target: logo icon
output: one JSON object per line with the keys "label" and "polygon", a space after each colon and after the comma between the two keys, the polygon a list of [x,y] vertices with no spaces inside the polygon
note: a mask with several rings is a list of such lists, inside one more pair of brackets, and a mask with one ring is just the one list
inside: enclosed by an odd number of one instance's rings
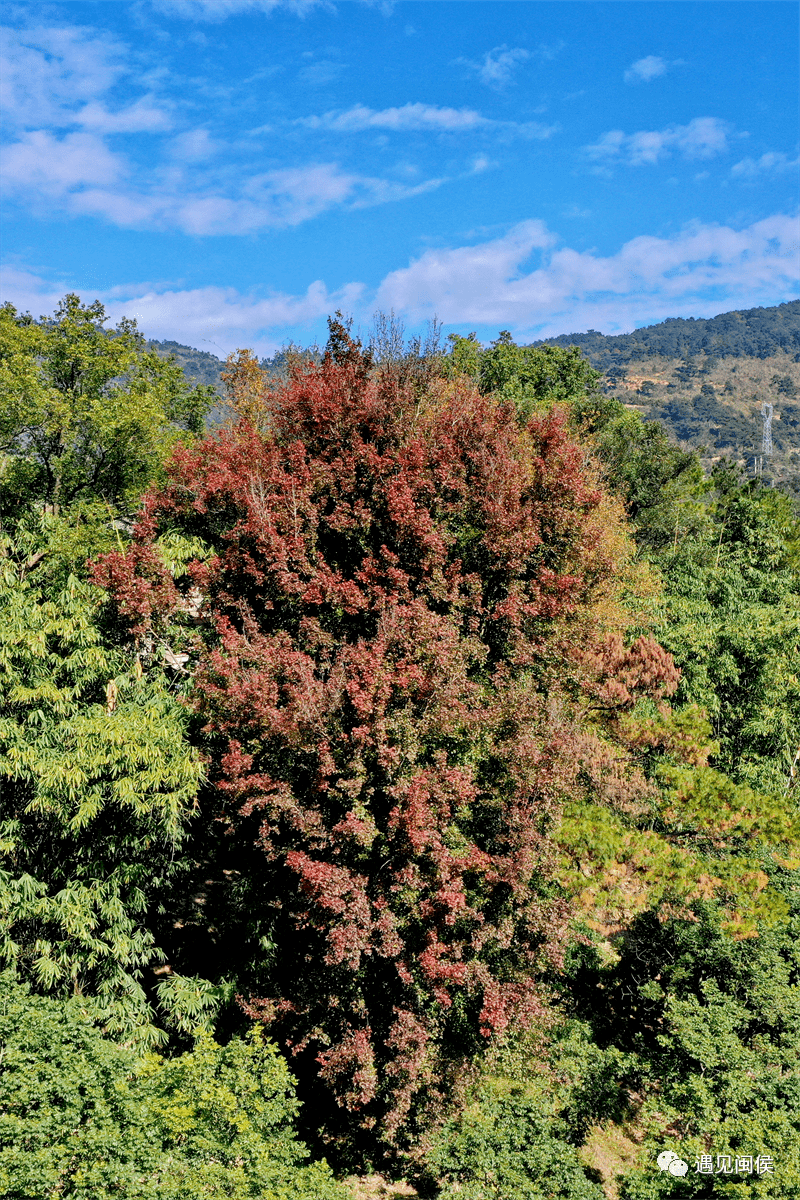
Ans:
{"label": "logo icon", "polygon": [[672,1175],[681,1177],[686,1175],[688,1171],[688,1164],[673,1151],[669,1150],[665,1150],[660,1153],[657,1158],[657,1164],[660,1170],[669,1172]]}

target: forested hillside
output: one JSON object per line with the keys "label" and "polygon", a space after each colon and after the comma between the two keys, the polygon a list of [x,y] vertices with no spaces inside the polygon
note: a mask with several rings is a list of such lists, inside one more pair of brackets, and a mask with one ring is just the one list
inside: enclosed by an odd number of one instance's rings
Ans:
{"label": "forested hillside", "polygon": [[[517,345],[504,332],[486,349],[473,337],[405,343],[395,322],[382,316],[366,348],[337,312],[325,350],[262,364],[241,349],[224,364],[225,420],[207,424],[219,394],[143,339],[131,321],[107,330],[103,308],[69,294],[46,323],[0,308],[0,1193],[16,1200],[197,1200],[375,1200],[399,1192],[439,1200],[661,1200],[731,1196],[796,1200],[800,1184],[800,525],[790,495],[724,458],[707,463],[617,396],[577,348]],[[718,358],[737,365],[732,404],[758,385],[747,357]],[[794,364],[783,354],[777,393],[786,396]]]}
{"label": "forested hillside", "polygon": [[793,358],[800,354],[800,299],[775,306],[728,312],[708,319],[674,318],[623,335],[605,335],[595,331],[561,335],[536,344],[548,344],[566,347],[577,345],[595,367],[601,371],[649,358],[684,359],[699,355],[732,358],[750,357],[764,359],[783,352]]}
{"label": "forested hillside", "polygon": [[161,341],[150,339],[147,343],[147,348],[164,358],[174,357],[185,373],[186,377],[204,385],[212,386],[220,395],[224,394],[221,377],[225,363],[211,352],[198,350],[174,341],[166,340]]}
{"label": "forested hillside", "polygon": [[[723,458],[733,459],[750,477],[760,473],[768,485],[775,483],[800,496],[800,362],[782,352],[765,358],[724,358],[702,355],[681,359],[648,358],[608,371],[604,386],[606,391],[640,412],[645,419],[658,421],[672,437],[687,448],[696,448],[708,469]],[[769,451],[764,450],[765,418],[769,418]]]}

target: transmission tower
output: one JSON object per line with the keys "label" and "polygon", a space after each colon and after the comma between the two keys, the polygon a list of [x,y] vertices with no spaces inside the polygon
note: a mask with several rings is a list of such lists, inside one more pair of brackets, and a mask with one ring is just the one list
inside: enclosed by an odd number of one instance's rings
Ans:
{"label": "transmission tower", "polygon": [[762,452],[764,456],[771,456],[773,448],[772,443],[772,432],[773,404],[762,400],[761,411],[764,422],[762,445]]}

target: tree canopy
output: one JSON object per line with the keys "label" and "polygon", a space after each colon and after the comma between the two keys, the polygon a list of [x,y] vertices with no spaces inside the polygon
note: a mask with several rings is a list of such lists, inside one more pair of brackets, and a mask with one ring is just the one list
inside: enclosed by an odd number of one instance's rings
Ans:
{"label": "tree canopy", "polygon": [[7,303],[0,308],[0,519],[6,520],[27,504],[42,502],[51,507],[64,507],[83,499],[130,507],[155,476],[181,431],[200,432],[213,389],[189,385],[179,365],[147,350],[134,322],[124,318],[113,332],[104,329],[105,311],[99,302],[84,306],[77,295],[69,293],[59,305],[53,318],[36,322]]}

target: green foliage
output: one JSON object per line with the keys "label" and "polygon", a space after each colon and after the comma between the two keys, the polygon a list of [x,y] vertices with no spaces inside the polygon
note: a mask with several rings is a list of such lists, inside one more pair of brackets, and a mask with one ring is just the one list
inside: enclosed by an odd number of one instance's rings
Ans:
{"label": "green foliage", "polygon": [[596,389],[600,377],[576,347],[565,348],[552,346],[528,347],[517,346],[507,332],[503,333],[481,357],[479,383],[482,392],[495,394],[515,404],[521,420],[527,419],[534,411],[555,403],[570,403],[593,393]]}
{"label": "green foliage", "polygon": [[43,504],[62,508],[80,500],[100,499],[111,504],[132,506],[145,487],[158,475],[171,447],[182,434],[199,431],[214,390],[200,385],[191,390],[178,364],[146,349],[133,321],[123,320],[114,332],[104,330],[105,312],[99,301],[84,307],[77,295],[68,294],[58,306],[54,318],[37,324],[7,304],[0,309],[0,516],[7,520],[23,506]]}
{"label": "green foliage", "polygon": [[193,1049],[174,1059],[163,1059],[113,1041],[99,1028],[100,1013],[92,1001],[77,997],[65,1001],[33,996],[6,973],[0,979],[0,1192],[10,1200],[111,1200],[112,1196],[133,1200],[337,1200],[345,1195],[324,1164],[305,1165],[306,1152],[292,1130],[298,1107],[288,1070],[274,1047],[256,1034],[223,1047],[201,1032]]}
{"label": "green foliage", "polygon": [[440,1200],[603,1200],[603,1193],[598,1184],[590,1180],[574,1146],[568,1141],[569,1131],[565,1121],[554,1113],[555,1106],[544,1090],[513,1086],[497,1096],[488,1086],[464,1113],[446,1126],[427,1162],[441,1184]]}
{"label": "green foliage", "polygon": [[467,337],[451,334],[447,339],[451,344],[451,350],[444,364],[446,375],[451,378],[456,378],[462,375],[475,379],[479,373],[482,354],[482,349],[475,333],[471,332]]}
{"label": "green foliage", "polygon": [[48,516],[38,525],[0,543],[0,955],[44,991],[90,991],[102,997],[109,1023],[126,1032],[149,1022],[153,1015],[142,985],[142,971],[164,959],[152,932],[152,916],[181,867],[180,850],[200,777],[200,762],[186,741],[186,711],[172,694],[164,671],[153,661],[144,670],[140,657],[114,647],[98,624],[103,593],[74,572],[78,541],[101,546],[109,531],[85,519],[75,530],[64,519]]}
{"label": "green foliage", "polygon": [[668,549],[657,559],[664,581],[664,596],[656,630],[659,639],[673,654],[683,673],[678,696],[685,702],[699,704],[708,712],[719,747],[712,762],[723,771],[759,790],[783,795],[792,781],[791,769],[800,744],[800,578],[797,565],[800,528],[788,497],[775,490],[744,483],[724,468],[715,472],[702,523],[695,535]]}
{"label": "green foliage", "polygon": [[[662,1149],[672,1149],[690,1164],[690,1172],[681,1183],[681,1194],[696,1198],[730,1194],[791,1200],[800,1186],[800,929],[798,914],[798,876],[782,878],[794,911],[779,925],[762,929],[757,939],[735,942],[721,929],[719,915],[711,904],[700,909],[695,923],[675,920],[660,924],[651,913],[639,918],[621,940],[619,961],[603,967],[594,949],[577,951],[568,970],[569,1005],[587,1020],[603,1050],[628,1064],[620,1083],[628,1096],[628,1117],[645,1136],[637,1167],[625,1177],[619,1194],[626,1200],[658,1200],[676,1195],[675,1178],[658,1171],[654,1160]],[[774,1159],[775,1175],[706,1176],[694,1170],[701,1154],[729,1156],[768,1155]],[[601,1121],[610,1111],[600,1103],[595,1114]]]}
{"label": "green foliage", "polygon": [[[297,515],[308,521],[302,456],[294,455],[272,493],[253,487],[264,447],[255,440],[219,472],[224,439],[178,451],[160,537],[152,519],[127,543],[137,496],[161,473],[174,444],[201,426],[210,390],[188,386],[164,344],[148,350],[130,321],[104,331],[102,307],[68,296],[42,324],[0,309],[0,1193],[16,1200],[331,1200],[344,1194],[324,1164],[310,1165],[293,1129],[299,1117],[290,1074],[273,1045],[258,1036],[216,1043],[207,1029],[236,990],[264,998],[250,1009],[264,1021],[298,1022],[292,1065],[307,1076],[323,1068],[345,1099],[334,1118],[320,1086],[306,1123],[352,1156],[380,1142],[373,1111],[363,1101],[377,1087],[406,1101],[418,1087],[438,1119],[466,1076],[474,1080],[465,1107],[432,1134],[426,1116],[407,1126],[426,1146],[407,1149],[444,1200],[601,1200],[597,1179],[613,1187],[613,1168],[594,1152],[605,1134],[626,1145],[619,1200],[738,1195],[793,1200],[800,1193],[800,918],[796,781],[800,761],[800,529],[787,496],[748,482],[727,465],[707,476],[657,425],[601,394],[597,374],[571,342],[590,348],[598,366],[655,354],[696,356],[673,372],[675,384],[638,380],[640,395],[664,399],[674,427],[726,437],[715,356],[794,350],[798,303],[608,338],[598,334],[518,347],[505,332],[486,351],[472,334],[441,361],[420,345],[407,352],[393,317],[376,328],[374,360],[356,353],[345,320],[334,321],[326,370],[353,370],[352,389],[320,396],[336,456],[323,476],[333,498],[316,521],[301,582]],[[536,674],[527,658],[519,688],[478,737],[436,804],[429,855],[413,887],[390,828],[370,858],[368,820],[388,795],[387,780],[360,751],[330,832],[309,807],[321,722],[297,648],[320,659],[332,706],[326,781],[350,729],[336,706],[345,692],[361,714],[367,687],[419,688],[422,666],[440,662],[425,625],[414,625],[402,654],[367,640],[372,614],[385,611],[388,580],[417,577],[435,532],[495,604],[498,540],[506,536],[511,492],[500,487],[508,447],[557,402],[625,505],[638,548],[638,568],[608,499],[577,541],[589,571],[645,571],[659,582],[646,596],[631,583],[643,631],[653,631],[682,671],[673,709],[656,698],[636,701],[632,691],[670,658],[653,644],[642,662],[596,643],[596,628],[630,621],[610,594],[570,601],[569,638]],[[530,1008],[543,1017],[526,1040],[510,1024],[476,1082],[476,1021],[496,1022],[501,990],[515,987],[506,950],[475,948],[501,916],[476,868],[464,872],[469,839],[498,838],[498,764],[526,704],[547,710],[549,738],[524,749],[545,764],[536,788],[564,799],[563,819],[538,876],[523,884],[509,866],[500,882],[541,905],[507,943],[534,936],[531,952],[565,934],[569,916],[585,933],[560,976],[557,953],[537,956]],[[348,515],[341,494],[350,452],[375,436],[384,473],[403,386],[418,434],[430,427],[438,471],[454,422],[435,425],[446,395],[468,395],[489,422],[509,419],[492,451],[465,458],[489,483],[471,484],[480,505],[494,506],[492,540],[483,542],[476,507],[429,526],[427,476],[409,492],[388,476],[386,508],[404,525],[393,542],[373,482]],[[86,558],[136,559],[129,579],[108,575],[134,619],[154,611],[131,647],[86,577]],[[731,1177],[694,1173],[698,1155],[772,1155],[776,1174]],[[393,549],[377,600],[354,604],[365,544]],[[419,710],[395,692],[389,711],[405,747],[437,716],[426,690]],[[322,438],[308,357],[299,421],[288,419],[284,444]],[[561,516],[519,535],[524,554],[540,538],[548,567],[563,553]],[[425,771],[455,754],[464,713],[436,727]],[[264,854],[288,821],[313,832],[309,854]],[[770,381],[790,438],[795,366],[787,360]],[[579,447],[552,477],[563,488],[596,488]],[[266,528],[289,547],[264,589],[257,550]],[[474,992],[461,989],[445,949],[462,937]],[[190,747],[202,737],[223,801],[209,806],[198,753]],[[655,1166],[657,1153],[671,1147],[691,1165],[680,1182]],[[512,670],[511,640],[499,629],[491,648],[499,673]],[[453,584],[451,565],[436,575],[428,625]],[[457,890],[486,909],[479,932],[464,936],[467,911]],[[437,373],[468,378],[491,399],[481,400],[462,381],[421,394]],[[390,915],[410,949],[397,984]],[[275,621],[274,674],[256,623]],[[163,1059],[149,1051],[169,1036],[189,1051]],[[347,409],[363,393],[385,394],[386,408]],[[462,789],[455,819],[445,829],[438,812]],[[352,471],[355,488],[379,459],[371,452]],[[187,702],[206,690],[201,734]],[[346,956],[364,953],[351,996]],[[403,827],[419,838],[418,793]],[[304,374],[293,351],[270,365]],[[483,754],[479,793],[463,781]],[[216,370],[212,356],[194,354],[195,372]],[[396,744],[381,745],[381,771],[390,770]],[[563,1021],[543,985],[560,988]],[[332,571],[309,587],[329,553]]]}
{"label": "green foliage", "polygon": [[483,394],[492,394],[515,405],[521,421],[527,420],[533,413],[558,403],[575,401],[596,389],[600,376],[589,364],[576,347],[566,348],[551,346],[527,347],[516,345],[507,330],[503,331],[489,349],[483,350],[474,333],[465,338],[450,334],[451,353],[444,363],[445,374],[453,378],[464,375],[474,379]]}
{"label": "green foliage", "polygon": [[[793,807],[785,794],[793,783],[800,740],[800,577],[798,566],[800,528],[789,497],[779,491],[743,481],[738,469],[722,463],[705,479],[696,455],[683,452],[656,423],[645,422],[614,398],[591,396],[572,404],[573,419],[602,461],[610,485],[624,498],[641,552],[661,576],[663,591],[650,627],[682,671],[676,702],[684,707],[700,706],[708,715],[716,744],[710,760],[715,769],[760,792],[759,808],[777,819]],[[731,814],[724,803],[719,810]]]}
{"label": "green foliage", "polygon": [[587,439],[603,465],[609,484],[625,501],[628,514],[634,526],[637,544],[645,550],[656,551],[693,537],[702,523],[699,500],[702,493],[703,472],[696,454],[681,450],[658,423],[643,421],[639,415],[628,410],[618,399],[594,394],[572,397],[571,412],[578,430]]}

